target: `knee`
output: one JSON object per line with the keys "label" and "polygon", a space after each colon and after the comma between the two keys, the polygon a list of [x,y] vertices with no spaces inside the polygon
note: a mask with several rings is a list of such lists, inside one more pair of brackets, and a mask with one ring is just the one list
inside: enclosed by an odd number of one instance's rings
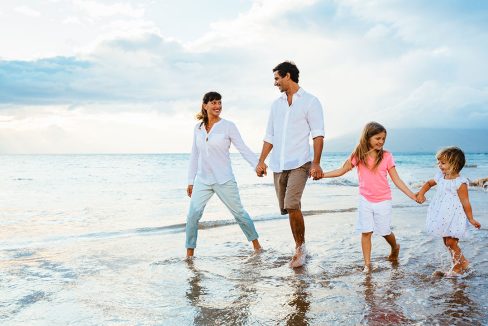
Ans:
{"label": "knee", "polygon": [[187,221],[197,221],[202,217],[203,213],[203,209],[190,209],[187,216]]}
{"label": "knee", "polygon": [[362,233],[362,237],[365,238],[371,238],[373,233],[374,232],[368,232],[366,233]]}
{"label": "knee", "polygon": [[445,241],[445,245],[450,248],[454,248],[457,244],[457,240],[453,238],[447,238]]}

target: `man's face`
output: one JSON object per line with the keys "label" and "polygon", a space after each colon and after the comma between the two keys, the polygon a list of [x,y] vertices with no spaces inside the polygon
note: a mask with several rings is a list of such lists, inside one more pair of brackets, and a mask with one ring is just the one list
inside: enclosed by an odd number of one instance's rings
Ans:
{"label": "man's face", "polygon": [[280,91],[281,92],[285,92],[288,88],[289,75],[288,73],[285,77],[281,77],[277,71],[275,71],[274,74],[274,84]]}

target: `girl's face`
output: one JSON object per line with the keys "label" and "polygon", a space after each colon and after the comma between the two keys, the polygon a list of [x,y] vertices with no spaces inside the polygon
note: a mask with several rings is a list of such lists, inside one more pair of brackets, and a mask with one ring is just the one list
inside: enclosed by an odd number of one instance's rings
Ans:
{"label": "girl's face", "polygon": [[222,110],[222,101],[220,100],[212,100],[214,101],[210,101],[205,104],[203,104],[203,108],[206,110],[209,117],[210,118],[218,118]]}
{"label": "girl's face", "polygon": [[438,162],[438,166],[443,174],[446,175],[450,174],[451,170],[451,164],[450,164],[446,161],[442,159],[439,159]]}
{"label": "girl's face", "polygon": [[386,140],[386,132],[381,132],[379,133],[374,135],[369,138],[368,143],[368,147],[371,151],[373,149],[376,150],[381,150],[383,147]]}

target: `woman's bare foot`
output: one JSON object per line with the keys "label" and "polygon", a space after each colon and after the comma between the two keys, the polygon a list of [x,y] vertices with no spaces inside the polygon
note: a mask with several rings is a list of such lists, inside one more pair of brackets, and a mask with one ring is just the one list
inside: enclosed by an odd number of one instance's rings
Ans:
{"label": "woman's bare foot", "polygon": [[189,258],[193,257],[194,253],[194,248],[187,248],[186,257]]}
{"label": "woman's bare foot", "polygon": [[398,259],[400,249],[400,245],[398,244],[397,243],[396,247],[391,249],[391,252],[389,256],[388,255],[388,260],[393,261],[397,261]]}
{"label": "woman's bare foot", "polygon": [[252,240],[252,244],[255,251],[256,252],[261,252],[262,250],[262,248],[258,240],[259,239],[254,239],[256,240]]}

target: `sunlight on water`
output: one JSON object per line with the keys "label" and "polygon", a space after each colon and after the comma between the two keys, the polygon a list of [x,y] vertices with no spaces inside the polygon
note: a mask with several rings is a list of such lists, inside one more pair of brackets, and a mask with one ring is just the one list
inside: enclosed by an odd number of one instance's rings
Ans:
{"label": "sunlight on water", "polygon": [[[388,246],[381,237],[373,237],[373,270],[371,274],[363,274],[359,236],[353,233],[358,199],[355,171],[341,179],[309,182],[302,203],[306,223],[307,263],[303,268],[293,270],[287,266],[294,250],[287,217],[279,214],[271,178],[256,178],[247,163],[238,156],[232,156],[243,203],[255,221],[264,251],[256,256],[229,213],[216,197],[211,200],[201,222],[196,256],[191,262],[184,259],[184,225],[188,202],[185,191],[187,154],[173,155],[132,155],[0,156],[0,228],[0,324],[5,325],[109,325],[113,324],[134,325],[336,325],[381,324],[410,325],[455,324],[484,325],[488,317],[487,283],[488,257],[486,250],[488,214],[488,191],[470,188],[470,198],[475,216],[483,226],[479,231],[471,230],[471,237],[459,243],[471,264],[470,272],[462,278],[439,277],[435,271],[449,272],[452,264],[441,239],[427,237],[424,228],[427,205],[417,205],[397,190],[393,189],[393,229],[402,247],[398,264],[387,262]],[[432,155],[396,155],[399,174],[414,188],[435,174],[435,160]],[[467,177],[476,178],[488,176],[488,154],[467,156],[476,167],[462,170]],[[331,168],[340,165],[346,156],[342,154],[324,158],[324,166]]]}

